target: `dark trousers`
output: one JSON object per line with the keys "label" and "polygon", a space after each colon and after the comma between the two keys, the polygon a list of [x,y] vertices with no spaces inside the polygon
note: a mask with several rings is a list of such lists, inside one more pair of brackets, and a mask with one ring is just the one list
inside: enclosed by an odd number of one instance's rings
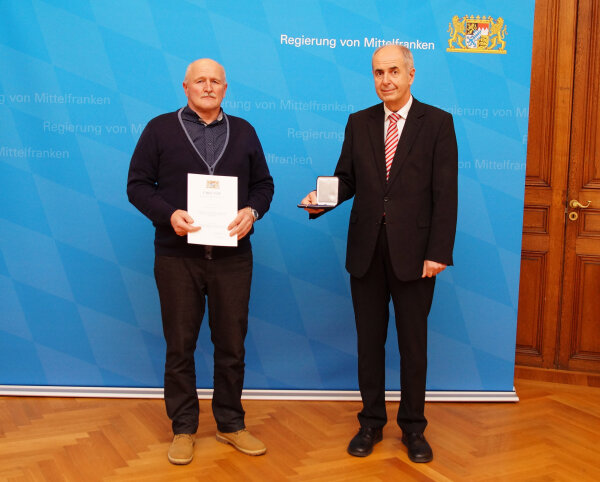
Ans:
{"label": "dark trousers", "polygon": [[424,413],[427,359],[427,320],[434,292],[435,278],[424,278],[412,281],[399,281],[393,273],[385,229],[385,225],[382,225],[374,257],[367,273],[361,278],[351,277],[351,289],[356,323],[358,346],[358,370],[359,386],[363,403],[363,410],[357,416],[362,427],[383,427],[387,421],[385,402],[385,348],[388,326],[390,296],[393,301],[397,332],[398,344],[401,360],[401,400],[397,416],[397,423],[404,432],[423,432],[427,424]]}
{"label": "dark trousers", "polygon": [[155,260],[155,274],[160,300],[164,334],[167,346],[164,385],[164,392],[167,414],[171,420],[174,433],[196,433],[198,426],[199,408],[196,387],[194,355],[200,327],[205,311],[206,300],[208,300],[208,318],[214,350],[214,387],[212,407],[218,430],[222,432],[233,432],[245,428],[241,397],[244,379],[245,353],[244,343],[248,324],[248,309],[252,272],[252,252],[217,259],[187,258],[157,256]]}

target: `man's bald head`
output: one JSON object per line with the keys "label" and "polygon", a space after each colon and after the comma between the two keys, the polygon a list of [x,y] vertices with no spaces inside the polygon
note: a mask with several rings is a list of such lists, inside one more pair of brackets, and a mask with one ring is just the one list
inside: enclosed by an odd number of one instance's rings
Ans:
{"label": "man's bald head", "polygon": [[372,58],[372,66],[377,55],[383,54],[389,54],[393,52],[398,54],[398,55],[403,61],[407,71],[409,71],[414,68],[414,61],[412,53],[407,47],[400,45],[389,44],[391,45],[385,45],[378,48],[374,51]]}
{"label": "man's bald head", "polygon": [[225,71],[222,65],[212,59],[204,58],[193,62],[187,66],[183,87],[188,100],[189,107],[193,110],[207,123],[214,121],[219,115],[221,108],[221,103],[225,95],[227,87]]}
{"label": "man's bald head", "polygon": [[214,60],[209,58],[201,58],[203,59],[198,59],[189,64],[186,70],[185,75],[184,82],[188,81],[190,77],[194,75],[195,72],[210,69],[215,69],[221,72],[223,81],[226,83],[226,76],[224,67],[220,64]]}
{"label": "man's bald head", "polygon": [[376,50],[373,55],[372,62],[372,68],[376,92],[378,96],[391,111],[396,112],[404,106],[409,100],[411,96],[410,89],[414,79],[415,72],[411,51],[405,47],[397,45],[388,45]]}

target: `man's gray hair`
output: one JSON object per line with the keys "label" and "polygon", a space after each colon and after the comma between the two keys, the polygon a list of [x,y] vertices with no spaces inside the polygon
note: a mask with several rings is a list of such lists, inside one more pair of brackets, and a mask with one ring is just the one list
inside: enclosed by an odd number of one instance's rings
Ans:
{"label": "man's gray hair", "polygon": [[395,48],[400,51],[403,58],[406,69],[409,71],[414,68],[414,61],[412,53],[408,48],[402,45],[388,44],[389,45],[384,45],[377,48],[374,52],[372,58],[373,59],[377,53],[381,50],[385,48],[391,47]]}
{"label": "man's gray hair", "polygon": [[214,63],[219,66],[222,70],[223,72],[223,77],[226,84],[226,75],[224,67],[219,63],[212,59],[208,58],[201,58],[203,59],[198,59],[190,63],[187,67],[185,72],[184,81],[186,81],[187,82],[193,66],[196,62],[203,61],[209,61]]}

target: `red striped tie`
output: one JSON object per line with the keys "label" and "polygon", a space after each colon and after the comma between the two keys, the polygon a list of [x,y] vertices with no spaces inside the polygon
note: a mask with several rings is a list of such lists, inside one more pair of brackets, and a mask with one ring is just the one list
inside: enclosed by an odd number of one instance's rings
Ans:
{"label": "red striped tie", "polygon": [[398,141],[398,131],[397,122],[400,118],[400,115],[396,113],[391,113],[388,118],[389,119],[389,123],[386,135],[385,144],[386,173],[386,180],[389,180],[389,176],[392,163],[395,154]]}

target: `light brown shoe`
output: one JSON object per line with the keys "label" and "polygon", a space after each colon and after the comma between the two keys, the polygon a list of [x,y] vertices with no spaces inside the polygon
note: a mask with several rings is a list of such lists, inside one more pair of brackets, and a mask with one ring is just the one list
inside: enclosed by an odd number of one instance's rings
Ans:
{"label": "light brown shoe", "polygon": [[188,464],[192,461],[194,453],[194,440],[191,434],[176,434],[174,437],[168,452],[168,459],[172,464],[179,465],[183,465]]}
{"label": "light brown shoe", "polygon": [[217,441],[223,443],[230,444],[242,453],[255,456],[264,454],[266,451],[265,445],[259,440],[250,434],[250,432],[245,428],[236,432],[225,433],[217,431],[216,436]]}

